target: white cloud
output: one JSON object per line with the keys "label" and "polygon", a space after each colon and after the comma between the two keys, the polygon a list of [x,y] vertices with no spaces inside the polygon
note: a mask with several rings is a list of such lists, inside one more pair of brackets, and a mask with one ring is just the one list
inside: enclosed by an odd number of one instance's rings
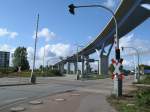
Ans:
{"label": "white cloud", "polygon": [[150,4],[142,4],[141,6],[149,10],[150,10]]}
{"label": "white cloud", "polygon": [[[148,53],[146,54],[150,53],[149,41],[147,40],[142,39],[135,37],[133,33],[132,34],[125,36],[124,37],[120,39],[120,47],[133,47],[139,50],[140,54],[143,54]],[[124,51],[128,54],[135,54],[135,50],[131,49],[125,49]]]}
{"label": "white cloud", "polygon": [[106,7],[111,8],[113,8],[114,7],[116,3],[115,0],[105,0],[107,1],[103,3]]}
{"label": "white cloud", "polygon": [[11,38],[14,38],[19,35],[18,34],[17,32],[11,32],[10,35]]}
{"label": "white cloud", "polygon": [[[48,44],[44,46],[39,49],[37,49],[36,62],[36,67],[38,67],[43,64],[43,55],[45,58],[44,59],[45,61],[44,62],[46,66],[48,62],[48,64],[54,64],[60,60],[59,58],[60,56],[64,57],[68,56],[72,54],[72,50],[69,44],[57,43],[59,44],[48,45],[50,44]],[[30,65],[32,65],[33,59],[33,55],[34,49],[32,47],[28,47],[27,50],[28,54],[28,58]],[[44,55],[44,49],[45,51],[45,56]]]}
{"label": "white cloud", "polygon": [[120,39],[120,46],[123,47],[121,46],[125,47],[126,45],[126,47],[131,45],[131,43],[133,39],[132,39],[134,36],[134,34],[129,34],[131,35],[124,36],[124,37]]}
{"label": "white cloud", "polygon": [[[41,38],[45,38],[45,42],[46,40],[47,42],[51,39],[56,37],[56,35],[53,31],[52,33],[48,28],[43,28],[42,30],[38,32],[38,37]],[[35,37],[35,31],[33,37],[34,39]]]}
{"label": "white cloud", "polygon": [[28,47],[27,49],[28,57],[29,59],[33,59],[33,57],[34,49],[32,47]]}
{"label": "white cloud", "polygon": [[96,60],[95,62],[90,64],[93,70],[97,70],[98,68],[98,62]]}
{"label": "white cloud", "polygon": [[[40,48],[41,49],[37,49],[36,56],[36,67],[38,67],[43,64],[44,48],[45,47],[45,64],[46,66],[48,61],[49,64],[54,64],[60,60],[59,58],[60,56],[64,57],[72,55],[72,50],[69,44],[57,43],[59,44],[48,45],[50,44],[45,45],[45,46]],[[27,47],[28,59],[30,66],[31,68],[33,63],[33,59],[34,49],[32,47]],[[13,53],[15,50],[15,48],[7,44],[3,44],[5,45],[0,45],[0,51],[5,51]],[[12,59],[9,60],[12,61]]]}
{"label": "white cloud", "polygon": [[13,51],[13,50],[9,45],[5,44],[1,45],[0,46],[0,51],[4,51],[9,52]]}
{"label": "white cloud", "polygon": [[52,47],[51,50],[55,55],[56,53],[56,56],[60,56],[65,57],[71,55],[71,48],[69,47],[72,47],[68,44],[65,44],[60,43],[50,46]]}
{"label": "white cloud", "polygon": [[147,65],[150,65],[150,61],[149,62],[148,60]]}
{"label": "white cloud", "polygon": [[52,46],[51,45],[47,45],[45,46],[40,48],[38,54],[37,53],[38,57],[38,58],[43,59],[43,55],[44,56],[47,58],[51,57],[55,57],[56,56],[51,50]]}
{"label": "white cloud", "polygon": [[[125,47],[132,47],[136,48],[139,52],[140,56],[140,64],[146,64],[150,65],[149,57],[150,51],[149,40],[148,40],[141,38],[137,37],[139,36],[134,36],[136,35],[132,33],[132,34],[127,35],[120,39],[120,47],[124,46]],[[133,68],[135,63],[137,66],[137,54],[134,49],[125,48],[124,51],[121,51],[122,57],[124,58],[124,62],[123,63],[125,67],[128,67]],[[135,56],[135,60],[134,62],[134,57],[132,56]]]}
{"label": "white cloud", "polygon": [[18,34],[17,32],[13,32],[9,31],[5,28],[0,28],[0,37],[4,37],[4,36],[12,38],[14,38],[19,35]]}

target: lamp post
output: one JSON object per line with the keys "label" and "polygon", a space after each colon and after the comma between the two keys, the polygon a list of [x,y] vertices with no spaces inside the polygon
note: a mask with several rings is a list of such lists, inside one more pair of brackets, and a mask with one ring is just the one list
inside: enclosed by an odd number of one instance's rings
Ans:
{"label": "lamp post", "polygon": [[34,84],[36,83],[36,75],[34,74],[35,64],[36,53],[37,39],[38,31],[39,17],[39,13],[37,19],[36,33],[35,41],[34,48],[34,54],[33,61],[33,65],[31,73],[31,83]]}
{"label": "lamp post", "polygon": [[138,66],[138,76],[136,76],[136,73],[134,79],[136,82],[138,80],[139,82],[140,78],[140,74],[139,61],[140,55],[138,49],[134,47],[123,47],[122,48],[123,51],[124,49],[125,48],[133,49],[136,53],[137,54]]}
{"label": "lamp post", "polygon": [[43,59],[43,66],[42,73],[44,73],[45,61],[45,46],[44,46]]}
{"label": "lamp post", "polygon": [[[52,60],[47,60],[47,66],[49,69],[49,61],[50,61]],[[53,70],[53,66],[51,66],[52,68],[51,69]]]}
{"label": "lamp post", "polygon": [[93,7],[99,7],[105,9],[110,12],[113,16],[113,17],[115,24],[116,30],[115,28],[116,32],[116,36],[117,42],[116,41],[117,45],[117,49],[119,49],[119,44],[118,31],[118,27],[117,20],[113,11],[110,9],[102,5],[89,5],[77,6],[73,5],[75,4],[71,4],[67,7],[69,7],[69,12],[74,15],[75,13],[75,8],[80,8]]}
{"label": "lamp post", "polygon": [[79,78],[78,66],[79,56],[79,52],[78,54],[79,50],[79,47],[84,47],[84,46],[76,44],[77,48],[77,52],[76,57],[77,63],[76,61],[77,65],[76,63],[77,70],[76,74],[77,72],[77,80],[79,80],[80,76]]}
{"label": "lamp post", "polygon": [[[120,59],[120,53],[119,44],[118,31],[118,27],[117,20],[113,11],[110,9],[102,5],[86,5],[76,6],[73,4],[71,4],[67,7],[69,7],[69,12],[74,15],[75,13],[75,8],[80,8],[93,7],[97,7],[102,8],[110,12],[113,16],[113,17],[115,24],[115,30],[116,44],[116,51],[115,49],[116,53],[115,51],[116,55],[116,61],[117,59],[119,63]],[[117,77],[116,79],[115,77],[114,84],[114,91],[117,96],[122,96],[122,80]],[[119,75],[118,73],[117,75]]]}

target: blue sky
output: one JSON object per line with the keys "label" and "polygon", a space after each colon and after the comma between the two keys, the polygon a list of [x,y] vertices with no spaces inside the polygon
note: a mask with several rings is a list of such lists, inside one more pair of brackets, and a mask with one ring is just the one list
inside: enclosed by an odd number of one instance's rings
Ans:
{"label": "blue sky", "polygon": [[[50,59],[54,57],[65,56],[72,54],[75,50],[75,44],[85,45],[93,39],[99,34],[110,19],[112,15],[106,11],[102,9],[94,8],[81,9],[77,10],[75,16],[69,14],[68,9],[69,4],[73,3],[77,5],[86,4],[92,4],[96,3],[105,5],[115,11],[119,4],[119,0],[79,0],[0,0],[0,50],[14,51],[15,48],[19,46],[23,46],[27,47],[29,60],[32,60],[34,41],[34,34],[36,26],[36,22],[37,14],[38,12],[40,14],[39,29],[39,35],[37,47],[37,60],[36,66],[42,64],[43,57],[44,51],[44,45],[45,47],[45,57],[46,55],[45,63]],[[129,45],[132,43],[125,41],[131,41],[132,39],[135,41],[146,40],[143,42],[150,42],[150,38],[149,37],[150,33],[149,31],[150,21],[149,19],[127,35],[122,43]],[[55,61],[51,59],[50,63],[54,63]],[[141,47],[146,47],[145,45]],[[146,60],[146,56],[145,59],[141,60]],[[150,64],[150,60],[148,63]]]}

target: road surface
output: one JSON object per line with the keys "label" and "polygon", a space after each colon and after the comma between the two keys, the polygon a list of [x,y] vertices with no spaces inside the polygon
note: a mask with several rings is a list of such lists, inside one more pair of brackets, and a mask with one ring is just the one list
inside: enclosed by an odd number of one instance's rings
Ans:
{"label": "road surface", "polygon": [[[40,83],[36,85],[32,85],[16,86],[10,86],[0,87],[0,112],[8,112],[10,109],[10,107],[17,105],[21,103],[28,102],[32,100],[37,99],[51,95],[55,95],[60,93],[64,93],[67,91],[72,91],[76,90],[84,92],[98,93],[102,95],[102,96],[106,96],[111,94],[113,89],[113,81],[110,79],[92,80],[79,81],[75,80],[60,80],[60,78],[39,78],[38,80]],[[130,85],[132,81],[131,79],[127,79],[125,82],[125,85]]]}

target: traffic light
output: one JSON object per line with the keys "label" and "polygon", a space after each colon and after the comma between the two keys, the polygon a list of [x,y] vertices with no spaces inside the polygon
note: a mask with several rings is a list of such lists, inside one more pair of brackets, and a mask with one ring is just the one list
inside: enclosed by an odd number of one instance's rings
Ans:
{"label": "traffic light", "polygon": [[120,49],[116,49],[115,51],[116,55],[116,60],[120,60]]}
{"label": "traffic light", "polygon": [[74,4],[71,4],[67,7],[69,7],[69,12],[74,15],[75,13],[74,8],[75,10],[75,8]]}
{"label": "traffic light", "polygon": [[120,61],[121,65],[123,62],[123,58],[121,58]]}

